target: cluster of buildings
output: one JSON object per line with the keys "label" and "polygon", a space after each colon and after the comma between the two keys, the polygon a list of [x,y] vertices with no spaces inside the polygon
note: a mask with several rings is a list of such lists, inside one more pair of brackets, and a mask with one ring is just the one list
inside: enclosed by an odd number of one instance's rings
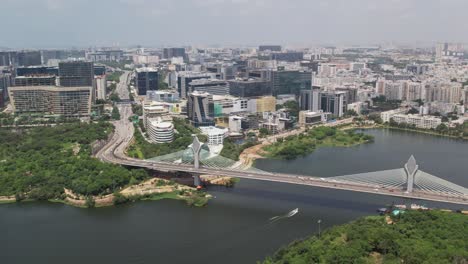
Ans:
{"label": "cluster of buildings", "polygon": [[[0,107],[9,96],[14,111],[18,113],[43,113],[77,117],[88,117],[94,101],[106,98],[106,67],[93,64],[100,62],[125,62],[135,69],[133,90],[137,102],[142,104],[143,118],[150,140],[157,143],[171,142],[177,132],[171,122],[174,117],[187,118],[193,126],[202,128],[209,137],[212,144],[227,136],[240,136],[249,130],[263,128],[275,133],[290,129],[297,125],[304,126],[328,122],[351,114],[361,114],[374,111],[374,98],[378,97],[393,101],[401,101],[403,105],[418,109],[419,115],[406,115],[408,108],[394,110],[380,113],[384,122],[394,121],[410,123],[423,128],[437,126],[440,118],[431,115],[464,115],[468,102],[468,69],[463,45],[446,43],[437,45],[433,50],[402,51],[392,46],[364,47],[319,47],[300,49],[288,49],[278,45],[263,45],[253,48],[218,48],[194,47],[136,48],[123,50],[112,48],[60,51],[56,50],[30,51],[10,51],[0,52]],[[292,102],[298,106],[292,110],[286,106]],[[78,57],[85,60],[69,60]]]}

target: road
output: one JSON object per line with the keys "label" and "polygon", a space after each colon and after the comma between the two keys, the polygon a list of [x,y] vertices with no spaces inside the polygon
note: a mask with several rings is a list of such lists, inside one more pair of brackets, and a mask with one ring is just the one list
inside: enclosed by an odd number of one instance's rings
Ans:
{"label": "road", "polygon": [[[190,165],[148,161],[131,158],[126,156],[125,151],[127,147],[131,142],[133,138],[134,128],[133,124],[129,121],[129,117],[132,116],[132,109],[130,104],[118,104],[121,115],[121,120],[113,122],[115,128],[115,132],[111,140],[95,155],[103,161],[133,167],[145,168],[153,170],[168,172],[187,172],[195,175],[208,174],[250,179],[277,182],[343,190],[383,195],[415,199],[468,205],[468,197],[442,194],[437,194],[416,190],[411,193],[407,193],[401,189],[392,189],[382,188],[376,185],[345,182],[316,177],[301,175],[293,175],[278,173],[252,172],[227,169],[215,169],[201,166],[197,169]],[[129,73],[125,72],[121,77],[117,90],[122,99],[128,99],[128,89],[127,89]]]}

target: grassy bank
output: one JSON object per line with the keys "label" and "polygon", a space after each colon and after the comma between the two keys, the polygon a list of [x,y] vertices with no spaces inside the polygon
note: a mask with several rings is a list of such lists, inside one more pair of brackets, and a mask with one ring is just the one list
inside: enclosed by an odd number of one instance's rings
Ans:
{"label": "grassy bank", "polygon": [[352,130],[344,131],[330,127],[318,127],[313,129],[307,130],[303,133],[293,136],[289,136],[285,138],[278,139],[277,142],[263,148],[264,156],[272,158],[288,159],[292,159],[312,153],[317,148],[325,146],[340,147],[347,147],[374,141],[373,137],[362,133],[357,133]]}
{"label": "grassy bank", "polygon": [[449,212],[435,211],[408,211],[398,216],[391,216],[393,224],[388,224],[384,216],[376,216],[366,217],[345,225],[334,227],[323,232],[320,237],[313,236],[303,240],[294,242],[276,252],[273,256],[266,259],[263,264],[284,263],[391,263],[415,263],[436,263],[440,264],[459,263],[465,263],[468,259],[468,243],[467,236],[468,216]]}

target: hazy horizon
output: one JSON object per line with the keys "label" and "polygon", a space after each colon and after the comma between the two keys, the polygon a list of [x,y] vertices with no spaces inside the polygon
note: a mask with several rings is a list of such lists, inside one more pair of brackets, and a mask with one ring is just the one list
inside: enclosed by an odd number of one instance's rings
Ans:
{"label": "hazy horizon", "polygon": [[235,46],[239,45],[278,44],[294,46],[305,46],[315,44],[375,44],[389,42],[412,44],[427,44],[444,41],[453,42],[468,42],[468,35],[462,33],[468,31],[468,22],[464,14],[468,7],[468,1],[460,0],[391,0],[384,1],[366,0],[298,0],[293,1],[265,0],[130,0],[0,0],[4,22],[8,20],[8,26],[3,28],[3,36],[0,40],[0,47],[11,48],[56,48],[102,46],[131,46],[138,45],[147,46],[220,45]]}

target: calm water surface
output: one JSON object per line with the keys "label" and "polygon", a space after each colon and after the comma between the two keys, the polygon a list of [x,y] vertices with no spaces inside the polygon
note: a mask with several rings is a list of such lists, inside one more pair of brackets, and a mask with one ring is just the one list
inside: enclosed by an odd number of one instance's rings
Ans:
{"label": "calm water surface", "polygon": [[[322,219],[322,229],[330,226],[347,222],[361,216],[373,214],[378,207],[395,202],[401,203],[406,201],[395,198],[302,186],[246,180],[242,180],[235,188],[230,189],[215,187],[208,190],[215,197],[206,208],[191,208],[179,201],[140,202],[119,207],[95,209],[79,209],[59,204],[41,203],[10,204],[0,206],[0,263],[224,263],[254,263],[277,250],[281,246],[299,238],[316,233],[318,229],[317,220]],[[404,132],[384,130],[370,130],[365,132],[375,136],[375,143],[348,148],[321,148],[310,155],[293,161],[259,160],[256,167],[265,170],[305,174],[324,177],[401,167],[413,153],[423,170],[464,186],[468,186],[468,144],[462,141]],[[272,223],[269,219],[275,216],[285,214],[295,208],[299,208],[299,214]],[[419,202],[427,205],[448,208],[459,207],[437,203]]]}

